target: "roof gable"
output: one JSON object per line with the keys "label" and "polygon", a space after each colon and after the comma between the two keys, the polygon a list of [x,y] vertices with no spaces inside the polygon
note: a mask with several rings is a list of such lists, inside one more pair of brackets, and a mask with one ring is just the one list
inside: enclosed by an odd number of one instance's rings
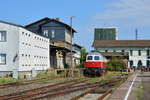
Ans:
{"label": "roof gable", "polygon": [[[71,30],[71,27],[69,25],[59,21],[60,20],[55,19],[51,19],[51,18],[46,17],[42,19],[41,19],[30,24],[25,26],[27,28],[35,24],[39,23],[43,21],[46,21],[44,23],[40,24],[40,26],[48,23],[52,21],[53,21],[60,24],[65,26],[68,30]],[[75,32],[77,32],[73,29],[72,27],[72,31]]]}

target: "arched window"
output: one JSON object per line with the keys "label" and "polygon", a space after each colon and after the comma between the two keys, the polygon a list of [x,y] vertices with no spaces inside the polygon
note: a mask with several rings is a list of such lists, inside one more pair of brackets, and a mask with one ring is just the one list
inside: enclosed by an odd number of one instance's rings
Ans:
{"label": "arched window", "polygon": [[148,59],[147,62],[147,67],[150,68],[150,61]]}
{"label": "arched window", "polygon": [[143,61],[139,60],[137,66],[139,68],[143,67],[142,66],[142,62]]}
{"label": "arched window", "polygon": [[131,60],[130,63],[130,67],[133,67],[133,60]]}

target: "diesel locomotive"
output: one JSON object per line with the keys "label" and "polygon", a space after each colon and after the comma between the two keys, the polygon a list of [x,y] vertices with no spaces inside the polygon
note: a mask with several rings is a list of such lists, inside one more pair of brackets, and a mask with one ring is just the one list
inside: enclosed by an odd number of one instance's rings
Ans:
{"label": "diesel locomotive", "polygon": [[99,76],[103,75],[106,71],[107,64],[107,60],[100,52],[96,51],[92,51],[91,53],[90,51],[86,57],[85,67],[84,74],[84,75],[89,76],[89,75],[91,76],[95,75],[93,76]]}

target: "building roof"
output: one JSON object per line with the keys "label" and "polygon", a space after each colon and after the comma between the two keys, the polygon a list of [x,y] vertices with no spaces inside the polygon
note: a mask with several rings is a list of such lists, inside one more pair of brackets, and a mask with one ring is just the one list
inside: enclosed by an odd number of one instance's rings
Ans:
{"label": "building roof", "polygon": [[72,45],[76,47],[77,47],[81,49],[83,47],[79,45],[75,43],[75,44]]}
{"label": "building roof", "polygon": [[[69,25],[64,23],[60,21],[59,22],[59,18],[53,19],[47,17],[43,18],[39,20],[25,26],[23,26],[27,28],[33,25],[42,21],[48,21],[43,24],[46,24],[48,22],[53,21],[57,22],[63,25],[70,30],[71,30],[71,26],[69,26]],[[76,32],[75,29],[72,28],[72,31],[75,32]]]}
{"label": "building roof", "polygon": [[92,46],[95,48],[106,48],[121,47],[150,47],[150,40],[96,40],[94,41]]}
{"label": "building roof", "polygon": [[22,25],[15,24],[13,23],[0,20],[0,23],[8,24],[11,25],[24,28]]}
{"label": "building roof", "polygon": [[[33,33],[36,34],[35,33],[31,31],[26,29],[24,26],[16,24],[13,23],[0,20],[0,23],[2,23],[15,26],[20,27],[24,29]],[[35,34],[38,35],[42,37],[47,38],[47,37],[42,36],[43,35]]]}

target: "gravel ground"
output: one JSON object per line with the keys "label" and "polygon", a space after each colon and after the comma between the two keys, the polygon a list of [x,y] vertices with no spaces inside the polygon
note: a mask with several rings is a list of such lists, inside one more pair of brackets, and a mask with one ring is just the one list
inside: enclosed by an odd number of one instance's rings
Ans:
{"label": "gravel ground", "polygon": [[61,82],[72,80],[74,79],[72,78],[56,78],[58,79],[48,80],[44,81],[31,84],[20,86],[15,87],[11,87],[3,89],[0,89],[0,96],[12,93],[26,90],[37,88],[44,86],[45,86],[58,83]]}
{"label": "gravel ground", "polygon": [[45,100],[70,100],[70,99],[79,95],[83,93],[88,90],[91,90],[89,89],[91,88],[87,89],[84,90],[71,93],[64,96],[57,96],[56,98],[46,99],[42,99]]}
{"label": "gravel ground", "polygon": [[100,98],[101,94],[95,94],[97,93],[93,94],[95,93],[90,93],[79,99],[80,100],[97,100],[99,96]]}

